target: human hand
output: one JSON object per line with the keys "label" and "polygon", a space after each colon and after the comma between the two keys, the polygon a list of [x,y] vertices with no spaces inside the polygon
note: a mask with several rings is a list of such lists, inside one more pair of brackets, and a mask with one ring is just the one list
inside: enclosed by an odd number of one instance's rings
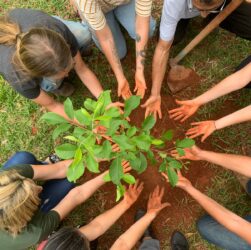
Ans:
{"label": "human hand", "polygon": [[209,136],[216,130],[215,121],[211,120],[208,121],[196,122],[190,124],[195,127],[189,129],[186,133],[187,136],[189,136],[189,138],[193,138],[197,137],[201,135],[203,135],[201,139],[201,142],[204,142],[207,137]]}
{"label": "human hand", "polygon": [[[185,190],[186,189],[189,187],[192,187],[192,185],[190,181],[186,178],[183,176],[182,175],[180,171],[177,172],[178,176],[178,181],[176,185],[176,186],[181,188]],[[163,173],[161,173],[165,178],[168,183],[169,181],[167,174]]]}
{"label": "human hand", "polygon": [[180,122],[184,122],[186,120],[197,111],[197,109],[201,106],[198,104],[194,102],[196,101],[191,100],[183,101],[175,100],[175,101],[180,107],[173,109],[169,111],[168,111],[170,118],[176,120],[180,120]]}
{"label": "human hand", "polygon": [[145,93],[146,89],[147,89],[145,80],[144,75],[145,74],[141,73],[140,74],[136,72],[135,77],[135,85],[134,92],[136,92],[136,95],[141,96],[142,100],[144,97]]}
{"label": "human hand", "polygon": [[178,150],[172,150],[171,152],[171,156],[178,159],[186,159],[196,161],[201,160],[200,156],[201,150],[200,148],[195,145],[193,147],[189,148],[185,148],[183,149],[185,153],[185,155],[183,156],[179,156],[179,155],[177,151]]}
{"label": "human hand", "polygon": [[164,188],[162,187],[161,189],[158,185],[154,190],[149,196],[149,198],[147,206],[147,213],[150,214],[154,214],[155,216],[164,208],[171,205],[169,204],[171,203],[162,203],[161,201],[163,197],[164,193]]}
{"label": "human hand", "polygon": [[126,192],[125,192],[124,196],[124,200],[127,204],[131,206],[132,204],[136,202],[136,201],[140,195],[144,187],[144,183],[143,182],[139,182],[139,180],[138,179],[134,185],[130,185]]}
{"label": "human hand", "polygon": [[157,120],[157,114],[160,119],[162,118],[161,107],[161,96],[150,96],[146,102],[142,105],[141,106],[142,108],[146,108],[145,117],[146,117],[152,114],[154,115],[155,120]]}
{"label": "human hand", "polygon": [[129,162],[125,160],[122,161],[123,172],[126,173],[130,172],[132,168],[131,167]]}
{"label": "human hand", "polygon": [[123,80],[118,82],[118,97],[122,96],[122,97],[124,100],[129,98],[132,94],[130,90],[129,84],[127,80],[125,79]]}

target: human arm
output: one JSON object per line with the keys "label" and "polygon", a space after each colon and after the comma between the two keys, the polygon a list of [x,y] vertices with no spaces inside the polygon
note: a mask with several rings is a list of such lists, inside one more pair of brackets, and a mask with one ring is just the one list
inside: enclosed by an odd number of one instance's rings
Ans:
{"label": "human arm", "polygon": [[65,178],[67,173],[67,170],[69,166],[72,162],[72,160],[63,160],[65,161],[61,161],[54,164],[42,165],[31,165],[33,170],[33,179],[36,180],[41,180],[60,179]]}
{"label": "human arm", "polygon": [[146,85],[144,74],[145,61],[146,57],[146,53],[148,38],[149,30],[150,16],[141,16],[137,14],[136,17],[136,62],[135,83],[135,87],[134,92],[136,92],[136,94],[141,96],[142,99],[145,95]]}
{"label": "human arm", "polygon": [[233,171],[240,174],[251,178],[251,157],[239,155],[230,154],[218,153],[210,151],[203,150],[201,149],[197,146],[193,146],[192,148],[188,148],[184,149],[185,155],[181,157],[179,157],[177,152],[175,151],[177,150],[172,151],[172,156],[180,159],[197,160],[201,160],[209,162],[214,164],[219,165],[225,168]]}
{"label": "human arm", "polygon": [[199,107],[207,103],[227,94],[242,88],[246,86],[251,80],[251,62],[247,66],[231,75],[226,78],[212,88],[201,95],[191,100],[183,101],[176,100],[176,102],[180,107],[169,111],[170,117],[175,120],[179,120],[183,122],[196,112]]}
{"label": "human arm", "polygon": [[135,223],[123,234],[117,239],[111,248],[111,250],[128,250],[132,249],[139,239],[140,239],[144,232],[151,223],[162,209],[171,205],[168,203],[161,203],[164,193],[164,188],[159,189],[159,185],[154,189],[153,193],[151,193],[149,197],[147,209],[147,213],[139,220]]}
{"label": "human arm", "polygon": [[[251,223],[245,220],[222,206],[215,201],[204,194],[200,192],[200,191],[193,187],[189,180],[182,176],[180,172],[178,174],[178,181],[177,186],[181,188],[185,191],[201,205],[206,211],[209,214],[222,225],[230,231],[237,235],[248,242],[250,245],[251,243],[251,238],[250,234],[251,228]],[[166,174],[165,176],[164,174],[165,178],[167,178]]]}
{"label": "human arm", "polygon": [[152,86],[151,95],[148,99],[141,107],[146,108],[145,116],[147,116],[150,114],[154,114],[156,120],[158,113],[158,115],[160,119],[162,118],[161,109],[161,95],[160,95],[162,83],[166,70],[169,54],[170,48],[172,44],[172,41],[168,42],[163,40],[160,37],[160,39],[155,50],[152,66],[152,79],[153,83]]}
{"label": "human arm", "polygon": [[74,188],[70,191],[69,192],[58,205],[54,208],[52,210],[56,211],[59,215],[61,220],[65,218],[74,208],[81,204],[85,201],[91,196],[92,196],[95,191],[105,184],[104,177],[108,172],[109,171],[105,171],[105,172],[90,180],[81,185]]}
{"label": "human arm", "polygon": [[251,120],[251,105],[250,105],[246,107],[233,113],[219,119],[215,121],[212,120],[210,121],[195,122],[190,124],[195,127],[189,129],[185,134],[191,138],[194,138],[198,136],[202,135],[201,142],[202,140],[202,142],[216,130],[219,130],[226,127],[236,124],[244,122],[249,121]]}
{"label": "human arm", "polygon": [[138,198],[143,189],[143,185],[142,181],[141,183],[138,182],[134,185],[130,185],[127,191],[124,195],[124,199],[118,204],[109,210],[102,214],[97,217],[93,220],[87,225],[80,228],[79,230],[86,236],[89,241],[91,241],[97,238],[103,234],[122,216],[135,202]]}
{"label": "human arm", "polygon": [[84,84],[95,97],[98,98],[99,96],[103,91],[103,89],[99,81],[96,76],[88,67],[84,62],[79,52],[77,52],[77,54],[74,58],[75,64],[74,68],[77,74],[81,80]]}
{"label": "human arm", "polygon": [[118,96],[122,96],[125,99],[129,98],[131,95],[129,84],[125,77],[121,64],[117,51],[115,43],[110,29],[107,23],[103,26],[105,27],[100,30],[96,30],[95,32],[98,39],[100,43],[102,50],[110,64],[116,77],[118,84]]}
{"label": "human arm", "polygon": [[35,103],[40,105],[44,107],[47,110],[51,112],[53,112],[63,117],[67,120],[70,120],[64,111],[64,106],[62,103],[58,102],[52,97],[45,92],[46,91],[40,90],[40,92],[39,96],[34,99],[31,100],[35,102]]}

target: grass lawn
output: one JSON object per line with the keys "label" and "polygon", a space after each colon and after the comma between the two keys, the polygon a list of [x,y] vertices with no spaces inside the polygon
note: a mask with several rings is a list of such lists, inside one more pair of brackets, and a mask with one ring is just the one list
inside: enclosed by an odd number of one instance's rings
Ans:
{"label": "grass lawn", "polygon": [[[15,151],[24,150],[33,152],[39,159],[43,159],[53,151],[54,144],[51,135],[54,128],[39,120],[44,110],[13,91],[9,86],[0,76],[0,136],[1,140],[0,163],[6,161]],[[178,95],[178,98],[190,99],[203,92],[234,71],[235,67],[246,57],[250,54],[251,42],[236,37],[222,29],[218,29],[211,34],[182,61],[183,65],[193,68],[202,78],[202,83],[196,90],[189,88]],[[212,165],[208,167],[217,168],[218,173],[214,179],[211,187],[206,190],[207,194],[231,210],[241,215],[250,212],[250,199],[242,190],[234,175],[228,171],[223,171],[218,167]],[[245,154],[251,151],[251,123],[241,124],[218,131],[211,136],[211,145],[215,151],[222,152]],[[1,12],[14,7],[26,7],[44,10],[50,14],[58,15],[62,17],[74,19],[74,15],[66,0],[1,0],[0,7]],[[203,107],[199,112],[198,120],[204,120],[209,119],[216,114],[225,114],[229,103],[239,109],[250,104],[251,100],[251,90],[242,90],[221,98]],[[77,225],[90,220],[90,213],[92,218],[104,210],[106,201],[102,192],[97,192],[90,200],[76,210],[66,219],[65,224]],[[116,92],[116,80],[105,58],[95,47],[92,55],[86,62],[97,75],[106,90],[112,88],[114,96]],[[194,224],[189,227],[185,227],[177,221],[177,227],[187,234],[192,249],[216,249],[202,240],[197,232]],[[201,17],[192,21],[187,37],[182,43],[172,49],[171,55],[176,54],[201,28]],[[71,78],[79,90],[73,97],[75,106],[80,106],[85,98],[91,96],[73,74]],[[123,64],[124,71],[132,89],[134,76],[132,66]],[[147,64],[150,71],[151,60],[156,42],[154,39],[149,46],[149,57]],[[160,4],[154,1],[154,16],[159,19]],[[128,41],[128,49],[131,55],[134,55],[134,45],[133,41]],[[121,229],[116,226],[108,233],[118,235]],[[169,93],[168,89],[164,86],[162,93]],[[168,250],[169,239],[163,243]]]}

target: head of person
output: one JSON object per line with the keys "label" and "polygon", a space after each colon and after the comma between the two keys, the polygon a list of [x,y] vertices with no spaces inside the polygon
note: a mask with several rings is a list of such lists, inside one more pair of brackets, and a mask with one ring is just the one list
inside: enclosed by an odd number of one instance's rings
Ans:
{"label": "head of person", "polygon": [[6,231],[14,237],[22,231],[22,230],[32,218],[35,213],[38,209],[40,202],[39,194],[43,188],[34,183],[34,181],[28,178],[22,176],[15,170],[9,170],[0,172],[0,230]]}
{"label": "head of person", "polygon": [[7,15],[0,17],[0,44],[6,45],[8,46],[15,45],[16,48],[13,57],[13,64],[30,78],[43,77],[50,77],[56,80],[67,76],[73,65],[73,61],[70,49],[68,45],[62,36],[53,30],[42,28],[33,28],[23,34],[18,24],[11,21]]}
{"label": "head of person", "polygon": [[63,227],[49,238],[43,250],[77,250],[75,249],[82,250],[90,250],[90,243],[88,239],[76,228],[68,227]]}
{"label": "head of person", "polygon": [[193,6],[197,8],[200,12],[202,17],[206,17],[209,14],[215,11],[219,8],[225,4],[226,0],[192,0]]}

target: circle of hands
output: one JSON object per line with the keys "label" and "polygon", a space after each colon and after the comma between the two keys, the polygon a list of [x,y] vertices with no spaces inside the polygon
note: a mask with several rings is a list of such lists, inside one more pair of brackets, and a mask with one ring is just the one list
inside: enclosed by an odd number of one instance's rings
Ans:
{"label": "circle of hands", "polygon": [[[169,117],[175,121],[178,121],[182,123],[188,119],[188,118],[196,113],[200,106],[201,105],[192,100],[184,100],[186,101],[175,100],[178,107],[169,111],[168,110]],[[190,138],[194,138],[200,136],[201,136],[201,142],[203,142],[216,130],[215,121],[213,120],[207,120],[209,121],[195,122],[191,123],[192,127],[186,132],[186,136]],[[152,115],[154,116],[155,120],[162,119],[161,104],[161,95],[154,96],[156,95],[151,95],[141,107],[146,109],[145,112],[145,117]],[[135,84],[134,93],[139,96],[143,99],[145,95],[145,92],[147,88],[144,76],[136,73],[135,76]],[[132,94],[128,81],[125,78],[123,81],[119,82],[118,87],[118,96],[123,98],[125,100],[129,98]],[[120,106],[119,107],[122,113],[121,107],[123,107],[120,102]]]}

